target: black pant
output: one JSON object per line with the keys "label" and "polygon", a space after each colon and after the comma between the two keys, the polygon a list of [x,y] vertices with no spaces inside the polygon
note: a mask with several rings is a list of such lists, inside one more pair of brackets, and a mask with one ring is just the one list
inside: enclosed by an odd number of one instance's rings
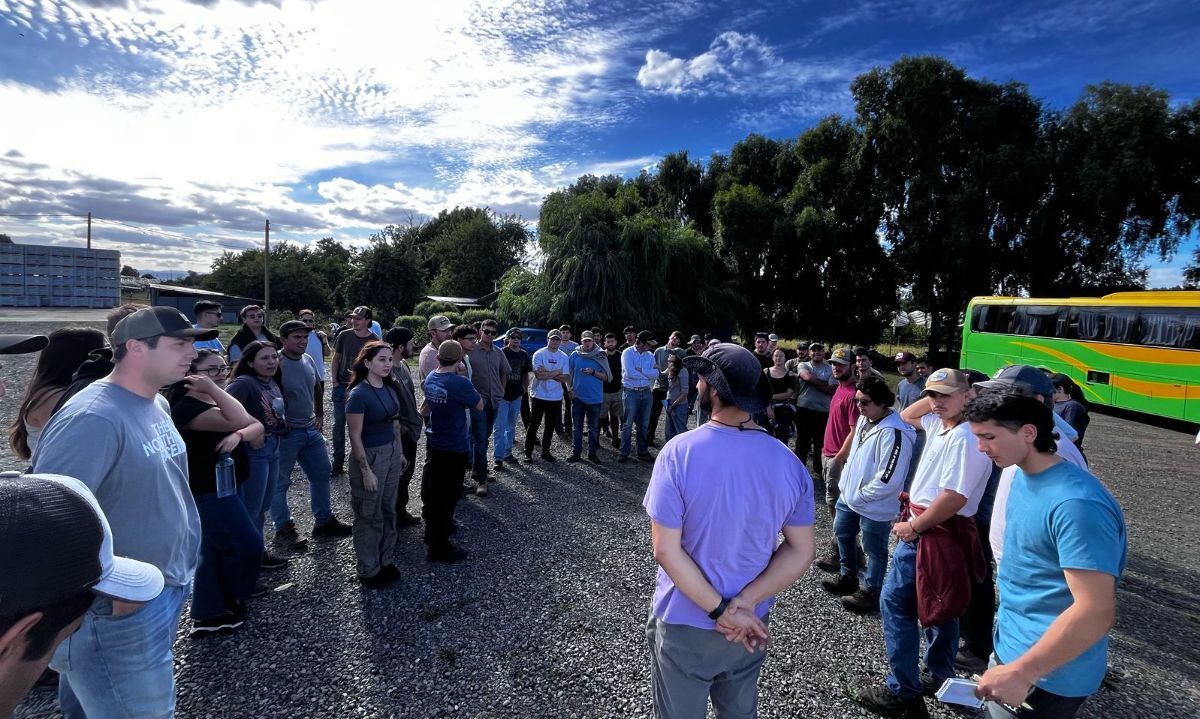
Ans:
{"label": "black pant", "polygon": [[976,525],[980,540],[987,563],[987,571],[985,579],[980,583],[972,582],[970,602],[959,621],[962,642],[970,653],[982,659],[987,659],[993,651],[993,627],[995,614],[994,559],[991,545],[989,541],[990,525]]}
{"label": "black pant", "polygon": [[527,430],[531,419],[530,398],[528,394],[522,394],[522,402],[520,410],[522,423],[523,427]]}
{"label": "black pant", "polygon": [[544,418],[545,424],[542,441],[541,455],[545,456],[549,455],[554,434],[558,427],[561,416],[561,400],[544,400],[536,398],[531,398],[531,420],[526,430],[525,449],[525,455],[531,456],[537,444],[537,437],[538,429]]}
{"label": "black pant", "polygon": [[667,389],[662,389],[654,388],[652,391],[652,399],[649,420],[647,430],[647,442],[654,442],[660,417],[662,413],[664,400],[666,400],[668,393]]}
{"label": "black pant", "polygon": [[562,402],[562,421],[560,425],[563,428],[565,436],[569,439],[573,431],[572,400],[565,392]]}
{"label": "black pant", "polygon": [[811,458],[815,465],[814,469],[820,474],[820,455],[824,439],[825,428],[828,421],[828,413],[797,406],[795,420],[797,432],[795,448],[795,454],[806,464]]}
{"label": "black pant", "polygon": [[471,455],[466,452],[451,452],[434,448],[427,444],[427,453],[423,470],[421,492],[425,543],[432,552],[449,548],[454,512],[462,491],[464,477]]}
{"label": "black pant", "polygon": [[779,402],[772,405],[774,412],[774,419],[770,426],[771,433],[786,446],[791,436],[792,428],[795,415],[795,407],[789,403]]}
{"label": "black pant", "polygon": [[401,437],[402,453],[408,463],[407,467],[401,476],[397,496],[396,515],[401,516],[407,512],[407,506],[410,498],[409,485],[415,473],[415,462],[417,450],[417,440],[409,436],[407,431]]}

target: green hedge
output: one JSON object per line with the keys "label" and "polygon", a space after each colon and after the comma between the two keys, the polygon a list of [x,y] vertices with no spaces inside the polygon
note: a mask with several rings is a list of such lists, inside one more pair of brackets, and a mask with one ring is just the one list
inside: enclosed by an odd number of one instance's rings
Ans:
{"label": "green hedge", "polygon": [[471,324],[484,320],[496,320],[496,313],[488,309],[469,309],[463,313],[463,322]]}
{"label": "green hedge", "polygon": [[426,327],[427,323],[427,318],[419,315],[400,315],[395,320],[393,326],[402,326],[407,327],[414,332],[414,338],[418,349],[424,346],[429,341],[428,334]]}
{"label": "green hedge", "polygon": [[450,303],[431,300],[425,300],[416,304],[413,310],[413,315],[420,315],[428,318],[435,315],[442,314],[450,315],[449,313],[457,312],[457,307]]}

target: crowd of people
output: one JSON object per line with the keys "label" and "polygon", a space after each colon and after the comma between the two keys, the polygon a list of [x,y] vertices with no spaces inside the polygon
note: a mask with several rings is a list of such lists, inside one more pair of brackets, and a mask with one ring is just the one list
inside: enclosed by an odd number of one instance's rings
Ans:
{"label": "crowd of people", "polygon": [[[43,338],[0,338],[0,352],[42,352],[9,437],[16,455],[32,462],[29,474],[0,483],[6,503],[40,495],[83,496],[98,521],[69,585],[40,604],[18,591],[0,604],[0,640],[20,650],[22,679],[35,678],[48,661],[59,673],[59,701],[65,716],[171,716],[175,696],[171,647],[189,594],[193,637],[236,630],[248,619],[252,600],[267,592],[260,573],[283,567],[311,541],[352,540],[358,579],[367,590],[386,587],[401,577],[390,556],[402,527],[422,525],[428,562],[461,562],[469,553],[454,542],[456,505],[465,494],[486,499],[494,474],[530,462],[604,462],[606,444],[621,462],[654,463],[644,502],[659,570],[647,628],[656,716],[702,717],[710,700],[720,716],[754,715],[773,598],[815,564],[831,575],[821,583],[850,613],[880,613],[890,673],[884,683],[864,681],[848,688],[853,699],[884,716],[926,717],[925,699],[959,672],[981,674],[975,691],[992,717],[1070,717],[1099,686],[1126,551],[1122,510],[1088,469],[1081,451],[1087,406],[1069,378],[1018,364],[991,378],[971,370],[937,369],[906,351],[892,357],[901,381],[893,391],[868,350],[801,342],[792,358],[767,331],[754,336],[752,348],[675,331],[660,345],[651,331],[584,329],[575,343],[570,325],[548,331],[546,346],[528,354],[520,327],[502,331],[495,321],[455,325],[441,314],[427,320],[428,343],[418,350],[412,327],[381,328],[366,305],[353,308],[326,333],[306,309],[271,332],[263,308],[249,304],[238,313],[243,323],[227,346],[218,339],[222,307],[203,300],[194,307],[195,323],[173,308],[125,305],[109,314],[107,332],[66,328]],[[297,462],[308,481],[312,530],[302,536],[288,503]],[[834,530],[819,560],[814,527],[817,488],[822,488]],[[343,523],[332,510],[331,479],[347,474],[353,520]],[[425,440],[418,516],[408,510],[421,437]],[[334,406],[330,442],[325,441],[325,390]],[[1,711],[20,700],[16,688],[0,693]]]}

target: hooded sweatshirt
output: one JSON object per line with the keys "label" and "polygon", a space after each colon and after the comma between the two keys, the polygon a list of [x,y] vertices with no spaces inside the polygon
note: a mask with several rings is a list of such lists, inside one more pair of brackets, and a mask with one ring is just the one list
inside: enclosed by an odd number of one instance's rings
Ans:
{"label": "hooded sweatshirt", "polygon": [[61,397],[52,411],[52,415],[58,412],[70,398],[92,383],[109,375],[114,367],[112,348],[105,347],[92,351],[73,375],[71,383]]}
{"label": "hooded sweatshirt", "polygon": [[876,521],[892,521],[898,516],[900,507],[899,494],[903,492],[916,435],[915,429],[901,420],[898,412],[890,412],[876,423],[869,422],[866,417],[860,416],[855,426],[848,462],[842,470],[839,486],[842,501],[860,516]]}

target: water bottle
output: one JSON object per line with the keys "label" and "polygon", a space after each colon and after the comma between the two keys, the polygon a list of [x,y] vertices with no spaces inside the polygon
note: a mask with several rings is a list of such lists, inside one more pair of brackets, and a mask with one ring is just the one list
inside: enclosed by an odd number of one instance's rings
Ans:
{"label": "water bottle", "polygon": [[218,498],[226,498],[236,494],[236,481],[234,461],[230,453],[224,452],[218,455],[215,467],[215,474],[217,493]]}

